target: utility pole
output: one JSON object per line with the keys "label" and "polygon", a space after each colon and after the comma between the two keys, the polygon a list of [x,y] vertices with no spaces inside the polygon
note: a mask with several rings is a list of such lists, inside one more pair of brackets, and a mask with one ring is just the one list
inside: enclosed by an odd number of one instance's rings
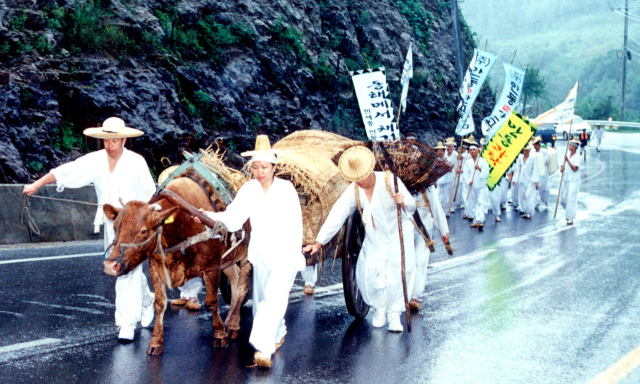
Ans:
{"label": "utility pole", "polygon": [[464,56],[461,48],[460,27],[458,9],[458,0],[451,0],[451,8],[454,33],[454,47],[458,84],[461,89],[462,86],[464,74],[463,69]]}
{"label": "utility pole", "polygon": [[628,54],[627,47],[628,22],[628,0],[625,0],[625,12],[624,35],[623,62],[623,72],[622,85],[621,108],[621,121],[625,121],[625,89],[626,85],[627,65]]}

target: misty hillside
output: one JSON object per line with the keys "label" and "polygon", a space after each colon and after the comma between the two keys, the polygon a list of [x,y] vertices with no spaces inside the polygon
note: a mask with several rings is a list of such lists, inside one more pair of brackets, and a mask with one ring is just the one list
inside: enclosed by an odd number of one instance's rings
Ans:
{"label": "misty hillside", "polygon": [[[613,112],[620,113],[622,70],[621,52],[623,43],[624,17],[611,10],[608,4],[624,6],[624,0],[535,0],[514,1],[494,0],[464,0],[459,6],[468,23],[478,36],[478,45],[483,48],[488,39],[488,49],[498,54],[500,59],[508,62],[517,48],[517,56],[513,64],[524,68],[529,63],[539,68],[547,83],[547,98],[541,102],[543,108],[560,103],[577,80],[581,80],[577,111],[584,114],[594,113],[592,107],[598,103],[606,103],[610,96]],[[640,121],[640,56],[633,53],[627,67],[626,120]],[[640,53],[640,22],[629,19],[628,49]],[[491,80],[495,90],[502,86],[503,73],[494,69]],[[639,0],[629,0],[630,13],[640,15]],[[535,107],[530,115],[537,112]]]}

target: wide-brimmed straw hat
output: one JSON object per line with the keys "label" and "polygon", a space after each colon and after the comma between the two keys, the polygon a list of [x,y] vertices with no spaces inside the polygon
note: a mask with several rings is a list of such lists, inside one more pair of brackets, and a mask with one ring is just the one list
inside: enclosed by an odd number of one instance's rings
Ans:
{"label": "wide-brimmed straw hat", "polygon": [[444,145],[447,146],[456,146],[455,138],[454,137],[450,137],[446,139]]}
{"label": "wide-brimmed straw hat", "polygon": [[470,146],[478,146],[478,144],[475,140],[473,135],[471,134],[469,137],[463,140],[464,143]]}
{"label": "wide-brimmed straw hat", "polygon": [[541,136],[537,136],[532,138],[531,143],[535,145],[536,144],[541,142],[542,140]]}
{"label": "wide-brimmed straw hat", "polygon": [[363,146],[355,146],[346,150],[339,159],[338,168],[343,178],[352,182],[358,182],[364,180],[372,173],[375,166],[375,157],[371,150]]}
{"label": "wide-brimmed straw hat", "polygon": [[436,147],[433,148],[436,149],[446,149],[446,148],[443,144],[443,142],[439,141]]}
{"label": "wide-brimmed straw hat", "polygon": [[102,127],[87,128],[83,132],[84,135],[99,139],[108,139],[129,138],[142,136],[145,132],[134,128],[126,127],[124,122],[122,119],[115,117],[110,117],[103,122]]}
{"label": "wide-brimmed straw hat", "polygon": [[578,137],[579,136],[575,136],[567,143],[570,144],[580,145],[580,141]]}
{"label": "wide-brimmed straw hat", "polygon": [[529,151],[533,150],[533,147],[531,143],[529,143],[523,148],[523,152],[525,150],[529,150]]}
{"label": "wide-brimmed straw hat", "polygon": [[267,135],[257,135],[256,140],[255,148],[253,151],[249,151],[241,153],[241,156],[246,157],[260,156],[271,155],[276,155],[283,154],[284,151],[276,149],[272,149],[269,139]]}

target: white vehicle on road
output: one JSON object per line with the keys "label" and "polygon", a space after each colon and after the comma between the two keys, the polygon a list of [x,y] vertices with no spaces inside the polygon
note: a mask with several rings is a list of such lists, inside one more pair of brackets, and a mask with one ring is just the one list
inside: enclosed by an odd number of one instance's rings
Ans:
{"label": "white vehicle on road", "polygon": [[574,136],[576,135],[584,129],[586,129],[589,133],[591,130],[591,126],[580,117],[576,115],[574,115],[571,120],[565,122],[555,123],[556,133],[558,138],[563,137],[566,141],[569,136],[569,129],[571,129],[571,135]]}

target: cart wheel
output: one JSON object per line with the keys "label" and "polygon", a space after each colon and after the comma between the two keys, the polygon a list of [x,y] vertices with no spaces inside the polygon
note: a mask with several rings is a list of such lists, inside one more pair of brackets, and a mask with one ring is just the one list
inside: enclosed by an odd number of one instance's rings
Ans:
{"label": "cart wheel", "polygon": [[342,258],[342,272],[344,293],[346,305],[349,313],[359,320],[364,318],[367,314],[370,307],[364,301],[357,285],[356,280],[356,269],[358,258],[365,236],[365,230],[359,212],[356,211],[348,218],[343,245],[341,252]]}
{"label": "cart wheel", "polygon": [[[220,271],[220,279],[219,288],[223,299],[227,304],[231,305],[231,287],[229,279],[223,271]],[[242,302],[243,307],[252,296],[253,283],[252,279],[253,271],[252,269],[248,279],[248,288],[247,293]]]}

